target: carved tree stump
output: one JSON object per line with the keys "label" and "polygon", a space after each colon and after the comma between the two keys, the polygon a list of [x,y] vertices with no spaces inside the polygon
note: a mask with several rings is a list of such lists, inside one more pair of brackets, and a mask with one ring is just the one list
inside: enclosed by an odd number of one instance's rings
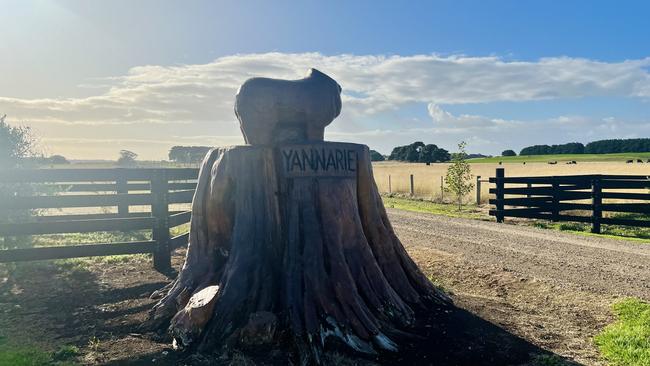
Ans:
{"label": "carved tree stump", "polygon": [[155,294],[163,296],[151,312],[151,321],[158,325],[168,325],[177,347],[209,351],[218,350],[224,347],[243,347],[273,343],[291,350],[303,364],[320,362],[323,349],[339,346],[364,354],[398,350],[410,331],[416,312],[449,305],[449,300],[435,288],[410,259],[391,226],[373,178],[369,150],[365,145],[317,141],[297,143],[275,141],[269,145],[239,146],[213,149],[203,161],[193,202],[189,244],[185,263],[174,283]]}

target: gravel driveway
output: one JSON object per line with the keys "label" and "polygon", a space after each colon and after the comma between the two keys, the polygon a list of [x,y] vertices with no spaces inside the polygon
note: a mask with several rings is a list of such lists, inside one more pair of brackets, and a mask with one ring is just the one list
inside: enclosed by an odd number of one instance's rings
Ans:
{"label": "gravel driveway", "polygon": [[388,208],[388,214],[397,234],[413,258],[425,272],[451,292],[457,304],[542,347],[586,365],[604,365],[591,338],[613,319],[609,306],[620,297],[633,296],[650,300],[650,244],[623,240],[579,235],[546,229],[476,220],[455,218]]}
{"label": "gravel driveway", "polygon": [[562,284],[568,283],[588,290],[624,296],[633,296],[650,299],[650,246],[637,242],[589,236],[584,236],[545,229],[466,219],[454,218],[396,210],[389,210],[390,219],[399,237],[411,245],[424,246],[431,246],[438,250],[453,254],[460,254],[470,261],[479,264],[494,264],[532,277]]}

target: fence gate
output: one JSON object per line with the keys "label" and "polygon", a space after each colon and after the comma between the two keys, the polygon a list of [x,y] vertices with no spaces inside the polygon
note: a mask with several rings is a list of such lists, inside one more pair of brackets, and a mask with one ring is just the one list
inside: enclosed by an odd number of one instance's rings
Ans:
{"label": "fence gate", "polygon": [[489,191],[496,197],[488,202],[495,207],[490,212],[490,216],[495,216],[497,222],[503,222],[505,217],[544,219],[552,221],[569,221],[591,223],[593,233],[601,233],[601,224],[622,225],[640,227],[650,227],[650,217],[619,218],[603,216],[603,213],[625,213],[650,215],[650,192],[650,176],[624,175],[584,175],[562,176],[506,177],[504,168],[497,168],[495,176],[489,181],[496,186]]}

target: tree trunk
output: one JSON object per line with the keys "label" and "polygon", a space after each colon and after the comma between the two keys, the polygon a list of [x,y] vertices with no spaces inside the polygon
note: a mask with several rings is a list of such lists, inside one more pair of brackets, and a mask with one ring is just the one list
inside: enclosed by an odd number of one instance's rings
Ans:
{"label": "tree trunk", "polygon": [[174,283],[154,294],[162,297],[152,310],[150,321],[155,325],[168,326],[177,347],[217,352],[224,347],[245,347],[265,344],[286,347],[303,363],[320,363],[323,351],[330,347],[343,346],[363,354],[398,350],[412,326],[416,312],[449,305],[449,299],[436,289],[411,260],[393,231],[374,181],[368,147],[356,144],[320,142],[271,147],[243,146],[215,149],[208,154],[203,162],[193,203],[189,244],[185,263]]}

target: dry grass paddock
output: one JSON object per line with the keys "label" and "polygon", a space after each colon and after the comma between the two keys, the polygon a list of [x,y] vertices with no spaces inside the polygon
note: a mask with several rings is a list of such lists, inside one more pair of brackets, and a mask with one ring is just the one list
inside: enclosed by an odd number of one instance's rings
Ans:
{"label": "dry grass paddock", "polygon": [[[564,175],[597,174],[609,174],[650,175],[650,164],[627,164],[623,161],[620,162],[578,162],[578,164],[566,164],[560,163],[553,165],[545,163],[505,163],[501,165],[494,163],[470,163],[473,177],[479,176],[486,180],[490,177],[494,177],[497,168],[505,168],[505,176],[541,176]],[[408,194],[410,187],[409,178],[412,173],[414,177],[414,195],[419,198],[441,200],[440,180],[446,173],[449,163],[437,163],[429,165],[418,163],[406,163],[387,161],[373,163],[374,176],[380,192],[389,194],[389,175],[391,182],[391,192]],[[486,203],[489,197],[488,191],[490,187],[490,183],[482,183],[481,188],[481,202]],[[475,191],[466,200],[474,202]],[[445,201],[450,200],[449,194],[446,194]]]}

